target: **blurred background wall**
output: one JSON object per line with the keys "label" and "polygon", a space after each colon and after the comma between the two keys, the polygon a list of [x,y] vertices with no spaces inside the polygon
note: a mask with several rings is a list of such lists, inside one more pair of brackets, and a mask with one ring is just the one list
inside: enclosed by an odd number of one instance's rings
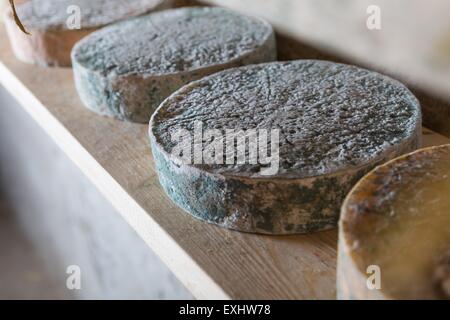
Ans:
{"label": "blurred background wall", "polygon": [[[124,299],[132,298],[163,299],[191,298],[190,294],[178,281],[168,269],[94,187],[80,171],[9,95],[0,85],[0,274],[0,299],[17,298],[86,298],[97,299],[101,298]],[[81,268],[81,290],[70,290],[66,288],[67,268],[70,264]]]}

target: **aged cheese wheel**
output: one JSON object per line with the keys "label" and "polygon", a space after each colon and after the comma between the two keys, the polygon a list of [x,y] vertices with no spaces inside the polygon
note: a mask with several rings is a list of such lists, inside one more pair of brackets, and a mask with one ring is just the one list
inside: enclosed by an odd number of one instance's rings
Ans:
{"label": "aged cheese wheel", "polygon": [[[272,234],[303,233],[331,228],[336,225],[342,200],[355,182],[374,166],[418,147],[420,143],[421,119],[419,103],[406,87],[398,82],[380,74],[352,66],[315,60],[270,63],[227,70],[187,85],[165,100],[152,117],[150,131],[152,148],[161,184],[172,200],[195,217],[225,227],[242,231]],[[199,161],[199,150],[210,152],[209,142],[215,141],[206,130],[215,129],[222,133],[226,141],[233,141],[235,145],[224,151],[229,157],[228,161],[206,163]],[[263,137],[260,148],[241,139],[230,140],[226,130],[243,130],[246,134],[256,129],[258,137]],[[274,160],[278,149],[278,171],[269,171],[277,166],[260,154],[256,165],[249,150],[264,151],[264,146],[271,151],[273,145],[278,146],[274,150]],[[190,141],[186,138],[176,140],[178,134],[183,133],[182,137],[192,137],[201,124],[205,142],[193,139],[195,145],[189,159],[187,149],[181,147]],[[247,161],[238,161],[239,150],[245,147]],[[274,144],[265,144],[263,129],[267,130],[267,139]],[[278,130],[279,142],[269,134]]]}
{"label": "aged cheese wheel", "polygon": [[218,71],[236,66],[271,61],[276,58],[276,50],[275,39],[272,27],[265,21],[241,15],[232,11],[220,8],[193,7],[160,12],[105,28],[90,35],[75,46],[72,54],[75,78],[78,91],[83,103],[90,109],[100,114],[114,117],[118,119],[139,122],[148,122],[152,113],[165,98],[185,84]]}
{"label": "aged cheese wheel", "polygon": [[187,83],[218,71],[237,66],[274,60],[276,56],[275,37],[271,26],[263,20],[247,17],[226,9],[218,8],[193,7],[164,11],[115,25],[96,32],[87,37],[75,46],[72,55],[76,85],[80,96],[85,106],[97,113],[123,120],[138,122],[148,122],[151,115],[162,101],[175,91]]}
{"label": "aged cheese wheel", "polygon": [[342,299],[450,299],[450,145],[423,149],[401,157],[377,168],[362,179],[354,188],[345,201],[342,210],[340,225],[338,265],[338,297]]}
{"label": "aged cheese wheel", "polygon": [[[12,11],[8,10],[5,19],[6,26],[13,50],[18,59],[24,62],[47,66],[71,66],[70,54],[74,44],[82,38],[100,27],[128,18],[148,13],[150,11],[167,7],[171,1],[157,0],[59,0],[33,0],[17,5],[17,13],[24,26],[31,35],[24,34],[17,26],[12,16]],[[79,12],[80,22],[78,29],[76,18]]]}

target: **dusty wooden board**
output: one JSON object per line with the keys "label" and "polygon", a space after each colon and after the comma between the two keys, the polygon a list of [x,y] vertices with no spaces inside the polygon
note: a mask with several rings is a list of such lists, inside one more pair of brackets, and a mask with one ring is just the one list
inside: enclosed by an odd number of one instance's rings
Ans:
{"label": "dusty wooden board", "polygon": [[[70,69],[49,69],[23,64],[13,57],[3,27],[0,31],[0,81],[36,121],[93,182],[124,218],[171,269],[197,298],[274,299],[335,299],[335,274],[337,234],[335,230],[310,235],[273,237],[240,233],[226,230],[193,219],[179,209],[166,197],[158,183],[150,151],[147,135],[147,126],[121,122],[95,115],[83,107],[76,93]],[[426,134],[426,145],[450,142],[447,138],[433,134]],[[27,137],[18,137],[17,143]]]}

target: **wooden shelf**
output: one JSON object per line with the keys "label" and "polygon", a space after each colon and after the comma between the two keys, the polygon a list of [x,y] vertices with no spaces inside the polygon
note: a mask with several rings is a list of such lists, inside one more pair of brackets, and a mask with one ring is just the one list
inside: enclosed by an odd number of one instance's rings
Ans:
{"label": "wooden shelf", "polygon": [[[230,231],[195,220],[186,214],[169,200],[159,185],[152,158],[147,133],[148,126],[122,122],[98,116],[83,108],[76,92],[70,69],[48,69],[24,64],[16,60],[12,53],[3,28],[0,28],[0,82],[30,115],[49,135],[114,206],[121,215],[197,298],[240,299],[333,299],[335,295],[335,275],[337,234],[336,230],[301,236],[261,236]],[[449,143],[450,139],[428,131],[424,136],[426,145]],[[18,143],[27,137],[16,137]]]}

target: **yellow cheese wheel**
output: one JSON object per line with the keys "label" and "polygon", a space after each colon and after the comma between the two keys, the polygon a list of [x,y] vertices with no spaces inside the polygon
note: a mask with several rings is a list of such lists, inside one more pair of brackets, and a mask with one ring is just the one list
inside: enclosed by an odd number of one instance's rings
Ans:
{"label": "yellow cheese wheel", "polygon": [[450,299],[450,145],[436,147],[426,148],[391,161],[377,168],[363,178],[354,188],[345,200],[342,210],[340,223],[337,285],[338,299]]}

